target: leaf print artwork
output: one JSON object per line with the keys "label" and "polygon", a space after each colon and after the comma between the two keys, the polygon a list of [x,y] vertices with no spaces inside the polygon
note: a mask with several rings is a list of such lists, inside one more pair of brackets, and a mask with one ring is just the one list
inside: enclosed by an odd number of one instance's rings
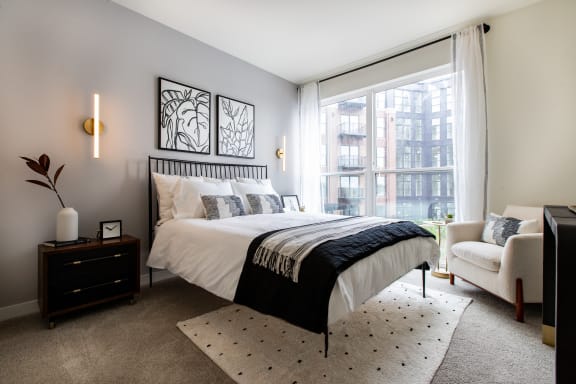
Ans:
{"label": "leaf print artwork", "polygon": [[245,158],[255,158],[254,144],[255,142],[254,135],[254,106],[237,100],[218,95],[217,98],[218,112],[217,116],[218,120],[218,155]]}
{"label": "leaf print artwork", "polygon": [[171,150],[206,154],[210,154],[210,93],[208,92],[162,78],[159,79],[160,95],[159,128],[159,148]]}

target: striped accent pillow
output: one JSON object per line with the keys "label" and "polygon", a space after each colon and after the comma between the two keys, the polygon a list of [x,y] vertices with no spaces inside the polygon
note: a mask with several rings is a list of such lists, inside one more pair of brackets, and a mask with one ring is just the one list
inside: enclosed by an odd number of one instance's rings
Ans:
{"label": "striped accent pillow", "polygon": [[482,235],[482,241],[488,243],[504,246],[508,238],[516,234],[531,233],[536,233],[539,231],[537,219],[529,220],[522,220],[511,217],[506,217],[491,213],[490,213],[485,223]]}
{"label": "striped accent pillow", "polygon": [[282,204],[278,195],[272,194],[245,194],[248,201],[253,214],[264,214],[283,213],[284,211]]}
{"label": "striped accent pillow", "polygon": [[239,196],[233,195],[202,195],[201,198],[205,211],[206,217],[208,220],[221,219],[231,217],[246,215],[246,214],[242,200]]}

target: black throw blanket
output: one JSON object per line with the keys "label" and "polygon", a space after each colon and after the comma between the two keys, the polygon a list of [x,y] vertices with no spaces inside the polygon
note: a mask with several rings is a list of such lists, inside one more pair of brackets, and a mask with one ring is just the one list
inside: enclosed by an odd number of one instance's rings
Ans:
{"label": "black throw blanket", "polygon": [[254,239],[248,249],[246,258],[235,295],[234,302],[250,307],[260,312],[281,318],[295,325],[316,333],[326,332],[327,328],[329,299],[338,275],[356,262],[384,247],[419,236],[424,237],[435,237],[430,232],[409,221],[402,221],[383,225],[368,229],[357,234],[326,242],[315,247],[309,255],[302,262],[297,283],[270,270],[252,262],[255,253],[262,241],[277,230],[265,233]]}

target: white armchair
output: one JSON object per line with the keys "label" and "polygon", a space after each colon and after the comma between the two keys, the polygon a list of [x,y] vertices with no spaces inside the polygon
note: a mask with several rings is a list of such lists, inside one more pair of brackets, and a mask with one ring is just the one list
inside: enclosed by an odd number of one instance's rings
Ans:
{"label": "white armchair", "polygon": [[529,207],[508,205],[502,215],[506,217],[512,217],[522,220],[538,219],[539,233],[528,233],[514,235],[508,238],[503,247],[481,241],[485,222],[463,222],[451,223],[447,225],[446,255],[450,274],[450,284],[454,285],[454,275],[492,293],[516,306],[516,321],[524,322],[524,303],[542,303],[543,274],[543,207]]}

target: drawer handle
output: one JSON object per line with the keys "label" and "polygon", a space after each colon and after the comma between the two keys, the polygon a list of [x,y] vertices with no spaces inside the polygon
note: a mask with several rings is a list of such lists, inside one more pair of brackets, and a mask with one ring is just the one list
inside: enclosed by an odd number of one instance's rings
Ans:
{"label": "drawer handle", "polygon": [[129,279],[126,278],[122,279],[118,279],[116,280],[94,285],[82,288],[78,288],[63,293],[65,294],[77,294],[88,290],[102,287],[117,284],[128,281],[128,280]]}
{"label": "drawer handle", "polygon": [[69,262],[65,263],[64,266],[77,265],[83,264],[84,263],[95,262],[114,258],[118,258],[120,257],[129,255],[129,253],[118,253],[116,254],[102,257],[90,259],[82,260],[76,260]]}

